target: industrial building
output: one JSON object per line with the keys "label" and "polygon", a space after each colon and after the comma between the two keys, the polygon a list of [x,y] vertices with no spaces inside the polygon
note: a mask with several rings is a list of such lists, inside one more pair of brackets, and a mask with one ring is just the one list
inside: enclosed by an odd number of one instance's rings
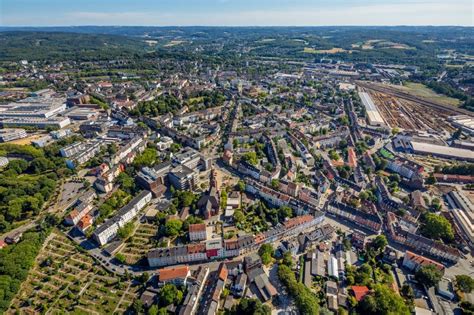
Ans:
{"label": "industrial building", "polygon": [[456,221],[459,225],[467,238],[468,238],[470,242],[474,244],[474,207],[470,200],[461,192],[456,190],[452,190],[448,195],[448,202],[454,207],[452,212]]}
{"label": "industrial building", "polygon": [[23,129],[0,129],[0,142],[5,142],[12,141],[17,139],[21,139],[27,137],[27,134],[25,130]]}
{"label": "industrial building", "polygon": [[417,154],[426,155],[430,155],[439,157],[443,158],[461,160],[466,161],[470,161],[470,162],[474,161],[474,155],[473,151],[469,150],[452,147],[432,144],[427,143],[417,142],[411,141],[410,144],[412,152]]}
{"label": "industrial building", "polygon": [[372,126],[384,126],[385,124],[384,120],[383,119],[369,94],[365,92],[359,92],[359,96],[362,102],[366,109],[369,124]]}
{"label": "industrial building", "polygon": [[0,117],[0,123],[4,128],[13,127],[35,127],[41,129],[52,128],[56,128],[60,129],[70,124],[71,122],[69,118],[63,117],[38,118],[22,117],[11,117],[13,118],[1,119]]}
{"label": "industrial building", "polygon": [[452,116],[447,119],[452,123],[453,127],[454,126],[462,129],[462,131],[467,133],[470,135],[474,135],[474,118],[471,117],[467,115],[459,115],[455,116]]}

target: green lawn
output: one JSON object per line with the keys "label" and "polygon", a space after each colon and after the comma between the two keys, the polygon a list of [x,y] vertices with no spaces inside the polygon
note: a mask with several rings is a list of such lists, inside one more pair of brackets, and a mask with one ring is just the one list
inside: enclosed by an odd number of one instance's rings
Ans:
{"label": "green lawn", "polygon": [[452,98],[444,95],[438,94],[434,91],[423,84],[420,83],[406,82],[403,87],[397,86],[395,87],[400,89],[405,92],[409,93],[415,96],[436,102],[447,105],[454,106],[459,106],[460,102],[458,99]]}

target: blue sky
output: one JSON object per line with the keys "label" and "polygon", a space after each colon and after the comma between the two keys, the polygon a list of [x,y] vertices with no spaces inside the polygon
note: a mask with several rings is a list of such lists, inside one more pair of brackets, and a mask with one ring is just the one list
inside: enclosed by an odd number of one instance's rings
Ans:
{"label": "blue sky", "polygon": [[474,0],[0,0],[0,26],[41,26],[64,25],[155,25],[159,26],[174,25],[290,25],[458,25],[474,26]]}

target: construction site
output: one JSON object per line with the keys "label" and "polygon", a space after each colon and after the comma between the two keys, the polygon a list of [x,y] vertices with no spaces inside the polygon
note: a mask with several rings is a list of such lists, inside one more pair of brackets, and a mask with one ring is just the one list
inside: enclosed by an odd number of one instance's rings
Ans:
{"label": "construction site", "polygon": [[[369,94],[388,127],[406,130],[413,130],[431,132],[452,133],[456,129],[448,123],[447,117],[454,115],[465,114],[465,110],[451,106],[436,103],[415,97],[409,94],[401,92],[399,90],[385,86],[363,82],[356,82],[361,90]],[[470,117],[473,114],[469,113]]]}

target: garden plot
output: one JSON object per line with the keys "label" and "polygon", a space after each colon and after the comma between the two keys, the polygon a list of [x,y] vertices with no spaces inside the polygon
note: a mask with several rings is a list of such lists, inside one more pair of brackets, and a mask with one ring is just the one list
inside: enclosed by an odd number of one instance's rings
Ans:
{"label": "garden plot", "polygon": [[131,282],[111,275],[101,267],[91,258],[77,249],[66,237],[58,233],[53,233],[47,243],[38,256],[35,264],[11,305],[8,314],[27,313],[63,314],[67,312],[90,314],[104,314],[123,313],[133,302],[136,297],[138,288],[131,286]]}
{"label": "garden plot", "polygon": [[154,240],[157,234],[158,227],[155,225],[147,223],[140,223],[132,237],[126,242],[124,247],[121,249],[120,254],[124,256],[127,264],[135,264],[144,257],[145,257],[152,247],[154,247]]}

